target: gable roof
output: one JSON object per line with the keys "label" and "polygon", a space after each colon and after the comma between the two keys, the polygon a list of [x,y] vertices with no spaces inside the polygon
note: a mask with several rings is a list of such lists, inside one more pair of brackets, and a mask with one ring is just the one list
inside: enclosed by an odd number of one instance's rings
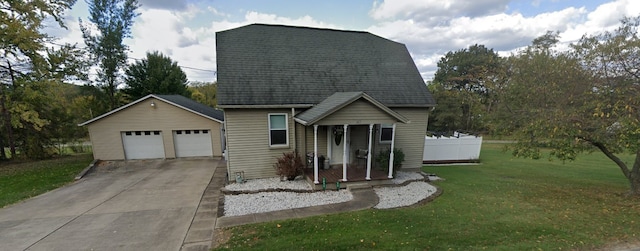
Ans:
{"label": "gable roof", "polygon": [[154,98],[183,109],[196,114],[204,117],[218,122],[223,124],[224,118],[224,113],[220,110],[213,108],[197,102],[193,100],[180,95],[159,95],[151,94],[144,97],[106,113],[85,122],[77,125],[80,126],[84,126],[106,117],[110,115],[118,112],[143,101],[150,98]]}
{"label": "gable roof", "polygon": [[435,101],[429,92],[405,45],[365,32],[260,24],[254,24],[216,33],[216,40],[218,79],[218,103],[222,108],[252,106],[274,107],[278,106],[309,107],[319,103],[336,92],[364,92],[389,107],[407,106],[412,107],[429,107],[435,105]]}
{"label": "gable roof", "polygon": [[295,116],[295,120],[304,125],[310,125],[315,123],[361,98],[365,99],[375,106],[403,123],[409,123],[408,119],[390,109],[363,92],[337,92],[327,98],[315,106]]}

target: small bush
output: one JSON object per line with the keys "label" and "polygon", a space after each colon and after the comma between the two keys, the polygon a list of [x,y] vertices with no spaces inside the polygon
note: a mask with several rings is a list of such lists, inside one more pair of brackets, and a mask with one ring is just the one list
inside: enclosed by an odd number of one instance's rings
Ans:
{"label": "small bush", "polygon": [[274,166],[277,174],[281,177],[285,177],[289,180],[292,180],[303,172],[304,163],[300,156],[293,152],[285,152],[282,156],[278,158]]}
{"label": "small bush", "polygon": [[[385,150],[381,150],[377,155],[375,160],[378,164],[380,168],[384,169],[388,167],[390,151],[389,149]],[[397,148],[394,148],[394,158],[393,162],[394,170],[396,170],[400,169],[403,162],[404,162],[405,156],[402,150]]]}

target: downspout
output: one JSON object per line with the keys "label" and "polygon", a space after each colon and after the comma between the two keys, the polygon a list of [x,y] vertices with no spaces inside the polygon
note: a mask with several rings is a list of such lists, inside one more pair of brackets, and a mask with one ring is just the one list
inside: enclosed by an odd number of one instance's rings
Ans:
{"label": "downspout", "polygon": [[296,146],[297,138],[296,127],[296,123],[294,118],[295,116],[295,108],[292,107],[291,110],[292,117],[291,115],[291,117],[293,125],[292,127],[293,129],[293,141],[292,145],[293,149],[297,155],[298,151],[298,150]]}
{"label": "downspout", "polygon": [[225,150],[224,158],[226,163],[227,171],[227,182],[231,181],[230,180],[231,174],[232,174],[231,169],[230,151],[230,147],[228,135],[228,131],[226,127],[228,120],[227,114],[228,113],[224,112],[224,124],[223,122],[225,136],[224,134],[224,136],[226,141],[227,141],[225,145]]}
{"label": "downspout", "polygon": [[307,127],[306,125],[304,128],[303,136],[304,138],[303,142],[304,140],[304,144],[303,146],[304,150],[303,155],[304,153],[306,157],[306,153],[307,154],[309,150],[308,151],[307,137],[308,135],[307,130],[308,132]]}

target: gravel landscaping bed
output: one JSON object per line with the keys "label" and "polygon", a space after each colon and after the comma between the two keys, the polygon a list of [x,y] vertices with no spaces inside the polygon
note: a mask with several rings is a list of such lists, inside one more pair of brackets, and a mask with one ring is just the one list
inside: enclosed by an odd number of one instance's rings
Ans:
{"label": "gravel landscaping bed", "polygon": [[[235,193],[224,195],[224,216],[235,216],[313,206],[339,203],[349,201],[354,198],[348,190],[334,191],[313,191],[312,187],[306,180],[302,179],[291,181],[282,181],[278,178],[268,178],[249,180],[240,184],[235,183],[227,185],[224,189]],[[409,206],[427,198],[437,191],[435,187],[427,183],[424,175],[414,172],[397,172],[392,182],[397,186],[373,188],[379,198],[379,204],[373,208],[383,209]],[[277,192],[264,192],[267,190],[281,190]],[[407,184],[401,186],[398,184]]]}
{"label": "gravel landscaping bed", "polygon": [[401,184],[407,181],[424,180],[425,180],[425,178],[422,174],[415,172],[407,172],[398,171],[395,175],[394,179],[392,180],[394,184]]}
{"label": "gravel landscaping bed", "polygon": [[340,191],[329,191],[309,193],[281,192],[264,192],[253,194],[226,195],[224,203],[224,216],[234,216],[258,213],[313,206],[338,203],[349,201],[353,199],[352,194],[345,189]]}
{"label": "gravel landscaping bed", "polygon": [[373,188],[379,198],[379,203],[373,208],[384,209],[408,206],[417,203],[433,194],[438,190],[433,186],[423,181],[415,181],[417,182],[412,182],[404,186],[394,187],[385,187]]}

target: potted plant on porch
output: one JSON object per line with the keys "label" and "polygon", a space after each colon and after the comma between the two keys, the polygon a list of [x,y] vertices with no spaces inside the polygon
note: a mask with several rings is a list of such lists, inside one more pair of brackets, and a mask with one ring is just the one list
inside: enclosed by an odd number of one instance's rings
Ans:
{"label": "potted plant on porch", "polygon": [[304,163],[300,156],[293,152],[285,152],[282,156],[278,158],[274,166],[278,175],[282,178],[286,178],[288,180],[293,180],[299,175],[303,172]]}

